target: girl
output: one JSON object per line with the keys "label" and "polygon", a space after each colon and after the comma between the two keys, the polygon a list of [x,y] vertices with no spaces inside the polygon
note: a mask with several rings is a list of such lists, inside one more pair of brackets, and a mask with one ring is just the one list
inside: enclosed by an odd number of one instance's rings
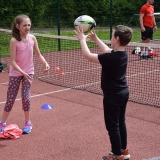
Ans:
{"label": "girl", "polygon": [[23,131],[23,133],[27,133],[31,132],[32,126],[29,115],[30,105],[30,94],[33,76],[34,75],[33,54],[33,49],[35,52],[37,57],[40,61],[40,62],[44,64],[45,68],[44,72],[45,71],[48,71],[50,67],[49,65],[41,54],[39,50],[38,44],[35,36],[29,33],[30,31],[31,26],[31,22],[30,18],[26,15],[21,14],[23,15],[18,15],[14,20],[12,30],[12,37],[10,43],[10,62],[11,62],[9,74],[9,85],[7,93],[7,100],[4,109],[2,120],[0,123],[0,133],[3,132],[3,131],[6,126],[6,121],[15,101],[19,88],[21,81],[22,83],[22,88],[21,92],[22,100],[22,108],[24,112],[25,120]]}

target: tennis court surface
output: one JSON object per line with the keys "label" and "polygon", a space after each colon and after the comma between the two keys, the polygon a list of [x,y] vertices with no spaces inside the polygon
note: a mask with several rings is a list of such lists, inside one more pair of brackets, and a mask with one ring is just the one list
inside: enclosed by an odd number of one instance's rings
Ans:
{"label": "tennis court surface", "polygon": [[[72,38],[44,35],[40,38],[42,34],[36,34],[41,51],[51,67],[50,75],[44,75],[42,66],[34,58],[35,64],[35,78],[33,84],[31,95],[31,118],[33,125],[33,129],[31,133],[27,135],[22,135],[18,140],[6,139],[0,139],[1,159],[11,159],[16,160],[20,159],[29,160],[61,160],[65,159],[70,160],[97,160],[110,151],[110,145],[108,135],[104,123],[103,116],[102,93],[100,87],[100,73],[101,69],[99,65],[88,62],[82,56],[79,47],[79,43]],[[159,111],[160,107],[159,92],[160,87],[159,66],[160,57],[156,56],[151,59],[145,59],[141,60],[137,54],[130,54],[135,47],[143,45],[132,43],[126,47],[129,55],[129,61],[127,73],[127,79],[130,90],[130,100],[127,105],[126,120],[128,132],[128,146],[131,156],[131,160],[160,160],[160,140],[159,136],[160,126],[160,115]],[[1,62],[8,64],[0,74],[0,84],[1,88],[0,97],[0,113],[2,113],[5,104],[8,81],[8,77],[9,57],[1,54]],[[8,119],[7,124],[17,124],[21,129],[23,126],[23,113],[21,107],[20,90],[12,111]],[[45,104],[49,104],[54,107],[50,110],[42,110],[41,106]],[[160,49],[158,44],[151,44],[152,49],[159,53]],[[91,41],[89,44],[91,50],[98,52],[97,48]],[[9,42],[10,36],[9,31],[5,39],[0,39],[1,42]],[[56,50],[57,46],[61,51]]]}
{"label": "tennis court surface", "polygon": [[[61,160],[65,159],[70,160],[87,160],[91,159],[95,160],[99,159],[110,150],[110,145],[103,119],[102,96],[97,94],[91,93],[84,91],[66,88],[60,86],[56,86],[38,80],[34,80],[31,95],[31,118],[33,125],[33,129],[31,133],[27,135],[22,135],[18,140],[6,139],[0,139],[1,159],[9,160],[10,159],[16,160],[20,159],[29,160]],[[128,131],[128,147],[132,156],[131,160],[141,160],[156,157],[152,160],[156,160],[160,159],[160,146],[159,148],[160,141],[159,137],[160,125],[160,120],[159,108],[142,105],[133,102],[129,102],[127,108],[126,119]],[[17,124],[21,129],[23,126],[23,114],[21,107],[20,93],[19,93],[13,109],[7,121],[8,124]],[[0,95],[0,112],[2,113],[6,97],[8,74],[3,72],[0,75],[1,90]],[[40,107],[46,103],[52,105],[54,109],[48,110],[42,110]]]}

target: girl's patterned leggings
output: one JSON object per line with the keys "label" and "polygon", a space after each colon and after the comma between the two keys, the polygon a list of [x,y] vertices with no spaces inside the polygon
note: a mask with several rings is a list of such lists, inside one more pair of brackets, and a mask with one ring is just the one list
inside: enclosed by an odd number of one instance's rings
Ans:
{"label": "girl's patterned leggings", "polygon": [[[17,77],[11,76],[9,78],[9,85],[7,93],[7,99],[4,109],[4,111],[9,112],[11,111],[17,95],[18,93],[21,81],[22,81],[21,95],[22,99],[22,109],[25,111],[29,111],[30,109],[30,95],[31,87],[31,83],[28,82],[27,79],[22,76]],[[34,75],[28,75],[32,78],[29,80],[32,80],[33,76]]]}

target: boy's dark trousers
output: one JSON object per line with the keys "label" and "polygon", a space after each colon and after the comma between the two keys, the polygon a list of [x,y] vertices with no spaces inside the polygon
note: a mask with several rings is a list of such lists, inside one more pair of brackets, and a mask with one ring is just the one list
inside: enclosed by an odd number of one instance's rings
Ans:
{"label": "boy's dark trousers", "polygon": [[104,113],[104,117],[106,128],[108,132],[110,139],[112,152],[116,155],[121,155],[121,149],[126,149],[127,145],[127,133],[125,121],[125,117],[126,107],[128,100],[129,96],[129,92],[127,90],[127,92],[120,94],[108,95],[104,95],[103,101]]}

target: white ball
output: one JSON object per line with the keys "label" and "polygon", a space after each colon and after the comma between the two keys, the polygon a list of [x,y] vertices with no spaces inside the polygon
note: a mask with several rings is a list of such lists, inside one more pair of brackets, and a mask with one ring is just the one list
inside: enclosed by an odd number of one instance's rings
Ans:
{"label": "white ball", "polygon": [[87,15],[81,15],[83,16],[79,16],[74,22],[74,26],[76,27],[77,26],[81,26],[83,28],[83,32],[86,33],[93,29],[95,26],[96,28],[96,23],[94,19],[91,17]]}

